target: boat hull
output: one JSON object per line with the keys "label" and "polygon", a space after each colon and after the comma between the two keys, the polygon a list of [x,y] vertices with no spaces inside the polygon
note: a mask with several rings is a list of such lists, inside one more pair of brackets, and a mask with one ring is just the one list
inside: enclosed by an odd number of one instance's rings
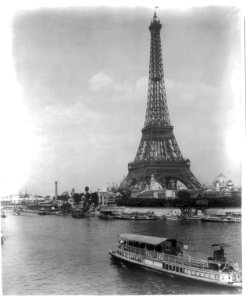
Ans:
{"label": "boat hull", "polygon": [[[203,283],[210,284],[223,287],[234,288],[241,288],[243,284],[239,283],[232,283],[230,284],[226,282],[213,281],[209,279],[205,278],[198,277],[180,272],[178,273],[175,271],[171,270],[167,270],[162,267],[163,266],[163,262],[158,261],[145,258],[142,258],[129,253],[129,257],[124,256],[120,255],[115,251],[109,250],[109,255],[110,253],[111,257],[117,260],[127,263],[149,270],[160,273],[178,277],[181,278],[191,279]],[[189,267],[190,272],[194,272],[195,275],[197,271],[197,270],[190,268]],[[185,267],[181,266],[180,265],[180,269],[185,269]],[[131,257],[134,258],[134,259],[129,258]]]}
{"label": "boat hull", "polygon": [[201,221],[201,217],[191,216],[186,216],[182,218],[184,219],[182,220],[189,221]]}
{"label": "boat hull", "polygon": [[180,217],[176,216],[174,216],[166,215],[166,220],[177,221],[181,220],[180,219]]}
{"label": "boat hull", "polygon": [[113,220],[116,218],[114,216],[110,215],[103,214],[99,214],[98,217],[100,219],[109,220]]}
{"label": "boat hull", "polygon": [[125,220],[129,220],[144,221],[142,220],[149,221],[154,221],[156,220],[156,216],[152,216],[142,215],[138,216],[140,215],[120,215],[113,217],[116,219]]}

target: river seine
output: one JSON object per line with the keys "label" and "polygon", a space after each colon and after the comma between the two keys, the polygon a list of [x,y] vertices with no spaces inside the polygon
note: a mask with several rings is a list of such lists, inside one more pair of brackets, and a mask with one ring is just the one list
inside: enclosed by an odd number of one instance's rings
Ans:
{"label": "river seine", "polygon": [[160,220],[153,221],[113,220],[102,220],[97,217],[93,217],[82,219],[75,219],[70,216],[63,217],[53,216],[41,216],[33,214],[18,216],[8,213],[6,218],[2,220],[2,229],[6,238],[1,248],[2,252],[2,283],[3,295],[136,295],[193,294],[241,294],[239,290],[232,290],[160,274],[133,267],[127,267],[122,264],[117,264],[109,257],[108,250],[115,247],[118,233],[135,233],[175,238],[204,253],[209,257],[212,253],[211,244],[220,242],[227,243],[233,247],[225,248],[225,252],[242,266],[241,249],[241,224],[209,223]]}

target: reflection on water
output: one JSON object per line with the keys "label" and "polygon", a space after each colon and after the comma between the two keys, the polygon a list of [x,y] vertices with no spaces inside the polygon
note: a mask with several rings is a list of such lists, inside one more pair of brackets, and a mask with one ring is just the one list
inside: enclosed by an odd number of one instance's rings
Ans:
{"label": "reflection on water", "polygon": [[125,232],[176,238],[180,241],[187,243],[208,256],[211,256],[211,244],[218,242],[229,243],[232,247],[226,249],[227,254],[232,257],[242,265],[241,252],[241,224],[205,223],[190,223],[160,220],[150,221],[101,220],[96,217],[84,219],[74,219],[70,217],[44,216],[33,215],[23,216],[14,216],[8,213],[7,218],[2,219],[2,228],[7,239],[2,247],[2,283],[4,295],[62,295],[89,294],[93,295],[110,294],[126,294],[130,295],[145,294],[218,294],[239,293],[235,290],[231,290],[192,281],[155,273],[113,262],[108,255],[108,249],[115,246],[118,233]]}

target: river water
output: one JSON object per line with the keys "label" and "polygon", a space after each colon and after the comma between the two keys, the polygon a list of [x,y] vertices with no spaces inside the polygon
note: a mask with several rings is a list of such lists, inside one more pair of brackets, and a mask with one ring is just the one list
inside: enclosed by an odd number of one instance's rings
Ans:
{"label": "river water", "polygon": [[117,220],[102,220],[97,217],[93,217],[82,219],[75,219],[70,216],[41,216],[33,214],[19,216],[15,216],[9,213],[5,219],[1,219],[2,223],[2,229],[6,238],[1,248],[2,252],[2,285],[3,295],[138,295],[191,294],[223,294],[240,293],[240,291],[232,290],[160,274],[133,267],[127,267],[122,264],[117,264],[109,257],[108,250],[115,247],[118,233],[135,233],[175,238],[204,253],[210,257],[212,253],[211,244],[221,242],[229,244],[233,247],[226,248],[226,253],[242,266],[241,249],[241,224],[218,223],[186,222],[162,220],[152,221]]}

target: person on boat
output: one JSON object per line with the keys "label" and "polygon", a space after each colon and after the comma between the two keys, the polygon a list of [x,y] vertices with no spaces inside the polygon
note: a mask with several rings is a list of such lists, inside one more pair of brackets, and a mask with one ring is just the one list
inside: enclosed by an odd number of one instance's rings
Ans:
{"label": "person on boat", "polygon": [[220,254],[223,259],[224,257],[224,249],[221,245],[220,250]]}
{"label": "person on boat", "polygon": [[118,243],[118,247],[124,249],[125,241],[124,240],[120,240]]}

